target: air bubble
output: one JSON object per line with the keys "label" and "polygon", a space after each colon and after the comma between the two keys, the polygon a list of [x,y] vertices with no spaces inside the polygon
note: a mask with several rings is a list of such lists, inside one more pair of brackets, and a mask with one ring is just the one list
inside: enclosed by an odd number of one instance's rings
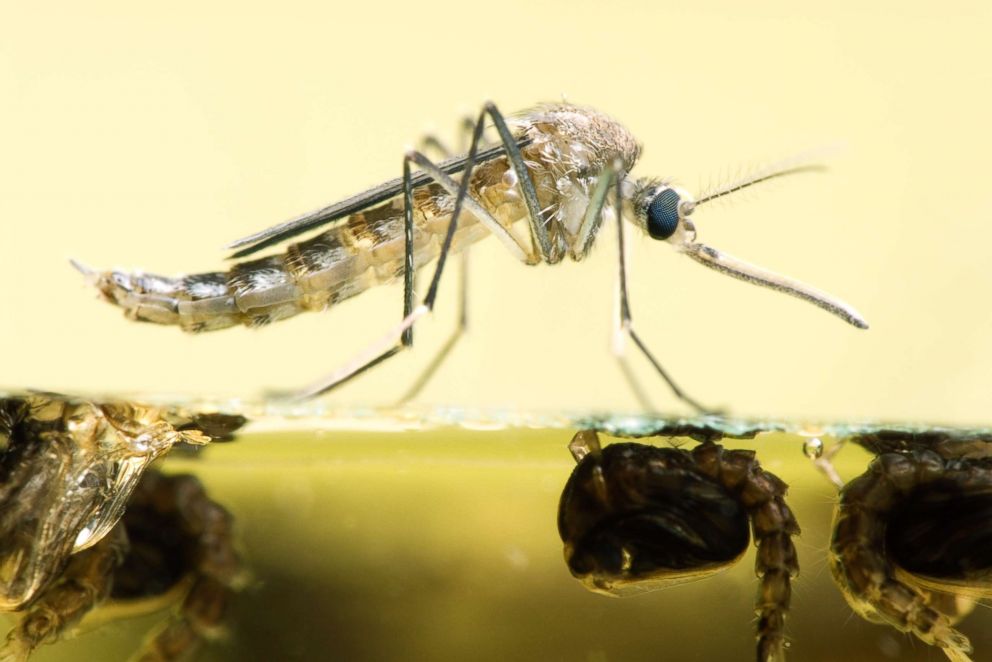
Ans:
{"label": "air bubble", "polygon": [[819,459],[823,453],[824,444],[818,437],[814,437],[805,441],[803,444],[803,453],[811,460]]}

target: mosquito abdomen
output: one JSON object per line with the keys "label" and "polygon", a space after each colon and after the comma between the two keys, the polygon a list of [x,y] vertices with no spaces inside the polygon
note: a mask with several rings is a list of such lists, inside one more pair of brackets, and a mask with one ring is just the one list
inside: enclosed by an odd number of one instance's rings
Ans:
{"label": "mosquito abdomen", "polygon": [[[405,240],[401,201],[394,201],[352,216],[344,223],[306,241],[290,245],[284,253],[237,264],[227,271],[168,277],[138,272],[115,271],[95,272],[77,265],[93,282],[106,300],[122,308],[129,318],[140,321],[179,326],[185,331],[197,333],[222,329],[237,325],[257,327],[288,318],[305,311],[319,311],[374,286],[395,280],[403,273]],[[451,211],[445,208],[422,203],[415,214],[414,263],[416,269],[437,257]],[[451,249],[456,250],[487,236],[486,229],[467,214],[460,223]]]}
{"label": "mosquito abdomen", "polygon": [[124,309],[126,316],[137,321],[180,326],[185,332],[200,332],[221,329],[240,324],[256,326],[296,314],[302,308],[288,294],[295,294],[296,286],[286,287],[286,272],[283,268],[273,269],[273,263],[280,258],[268,258],[240,265],[228,272],[216,272],[174,277],[116,271],[95,274],[95,284],[106,300]]}

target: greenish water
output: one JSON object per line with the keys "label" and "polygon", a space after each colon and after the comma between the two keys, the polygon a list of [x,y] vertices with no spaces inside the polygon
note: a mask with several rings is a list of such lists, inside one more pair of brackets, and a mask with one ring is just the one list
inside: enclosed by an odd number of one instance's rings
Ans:
{"label": "greenish water", "polygon": [[[568,573],[556,527],[557,502],[574,463],[566,447],[575,429],[531,429],[512,427],[488,431],[453,427],[381,431],[295,429],[281,432],[276,422],[248,430],[231,443],[211,445],[196,457],[171,456],[162,464],[165,471],[197,473],[213,498],[235,514],[240,547],[253,579],[232,604],[229,638],[203,649],[199,660],[535,660],[602,661],[754,659],[754,548],[733,567],[710,578],[618,600],[589,592]],[[803,437],[777,431],[751,440],[724,440],[725,447],[755,449],[763,466],[790,484],[788,501],[804,531],[796,541],[801,565],[787,625],[791,660],[941,660],[944,655],[911,637],[854,616],[831,579],[826,560],[836,490],[803,454]],[[159,615],[114,622],[38,652],[36,660],[127,659]],[[988,610],[979,608],[959,626],[972,639],[978,660],[992,653],[992,622]],[[863,449],[848,444],[834,462],[845,480],[862,473],[870,457]],[[645,442],[660,445],[670,442],[656,437]]]}

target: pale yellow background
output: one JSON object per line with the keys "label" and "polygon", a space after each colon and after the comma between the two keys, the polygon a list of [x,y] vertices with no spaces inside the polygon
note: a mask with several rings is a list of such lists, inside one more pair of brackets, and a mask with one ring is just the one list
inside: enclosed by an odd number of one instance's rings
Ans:
{"label": "pale yellow background", "polygon": [[[493,3],[275,3],[263,9],[241,3],[4,3],[0,12],[0,290],[3,387],[247,394],[301,385],[341,364],[400,316],[399,288],[382,288],[323,315],[308,315],[259,331],[236,329],[193,338],[171,328],[132,324],[94,297],[66,261],[72,256],[98,267],[125,266],[167,273],[221,268],[223,243],[399,174],[402,150],[431,126],[443,132],[487,98],[510,111],[562,97],[595,106],[622,119],[646,146],[637,173],[675,177],[690,189],[735,169],[839,144],[828,173],[783,180],[725,205],[699,209],[696,221],[703,242],[807,281],[852,302],[873,325],[860,332],[806,304],[713,274],[645,238],[633,237],[631,294],[637,326],[668,368],[696,398],[741,414],[907,418],[988,423],[988,376],[992,370],[992,279],[986,270],[992,251],[990,3],[799,3],[530,2],[514,0]],[[615,242],[610,232],[587,264],[529,268],[518,265],[493,241],[472,253],[471,333],[422,398],[426,402],[459,405],[637,409],[608,351]],[[390,362],[333,397],[335,402],[389,403],[403,391],[451,327],[456,278],[445,282],[436,319],[419,330],[417,351]],[[680,410],[664,385],[641,369],[659,408]]]}

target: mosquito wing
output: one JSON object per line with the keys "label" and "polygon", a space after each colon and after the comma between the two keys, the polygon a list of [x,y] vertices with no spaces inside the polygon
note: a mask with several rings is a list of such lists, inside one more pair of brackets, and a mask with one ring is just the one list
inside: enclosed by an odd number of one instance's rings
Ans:
{"label": "mosquito wing", "polygon": [[[237,240],[227,245],[226,248],[237,249],[228,259],[236,259],[250,255],[291,238],[328,224],[362,210],[386,201],[402,193],[403,189],[403,178],[396,178],[336,203],[304,214],[280,224]],[[439,168],[447,174],[453,174],[464,170],[468,159],[466,154],[440,162]],[[504,156],[506,152],[504,145],[497,145],[478,152],[475,158],[475,164],[486,162]],[[418,172],[411,175],[413,189],[432,182],[431,176],[424,172]],[[518,139],[516,145],[521,148],[531,143],[531,138],[525,136]]]}

